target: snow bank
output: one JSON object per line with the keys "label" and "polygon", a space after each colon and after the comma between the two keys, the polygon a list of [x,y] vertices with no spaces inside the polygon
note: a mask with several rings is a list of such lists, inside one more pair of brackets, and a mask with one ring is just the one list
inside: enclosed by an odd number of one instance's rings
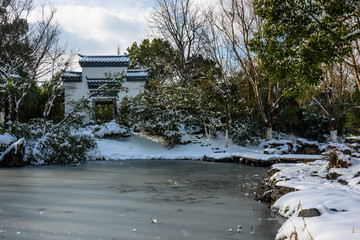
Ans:
{"label": "snow bank", "polygon": [[225,143],[223,135],[218,137],[218,138],[210,140],[206,140],[206,138],[197,138],[193,143],[184,145],[177,145],[170,149],[162,142],[157,138],[147,136],[140,134],[136,134],[133,136],[119,140],[103,139],[97,139],[97,148],[89,153],[89,157],[93,159],[114,160],[144,159],[180,159],[199,160],[203,159],[204,155],[213,157],[216,159],[233,156],[239,153],[244,153],[245,151],[249,154],[256,154],[256,152],[262,156],[260,153],[262,149],[257,147],[249,148],[242,147],[234,144],[229,144],[229,148],[224,148]]}
{"label": "snow bank", "polygon": [[117,124],[115,120],[108,122],[100,126],[99,125],[99,129],[93,129],[95,136],[100,137],[108,136],[112,135],[125,134],[127,131],[124,127],[118,124]]}
{"label": "snow bank", "polygon": [[276,162],[276,160],[289,159],[289,158],[300,161],[307,160],[321,159],[322,155],[289,154],[283,155],[276,154],[272,155],[262,153],[262,147],[250,146],[244,147],[230,143],[228,148],[224,148],[225,144],[224,136],[219,136],[208,141],[205,136],[194,135],[193,137],[187,137],[186,139],[193,142],[185,145],[177,145],[170,149],[158,138],[148,136],[140,134],[136,134],[133,136],[117,140],[107,139],[97,139],[97,148],[89,153],[89,157],[92,159],[115,160],[145,159],[179,159],[202,160],[204,156],[214,159],[220,159],[231,158],[235,156],[239,158],[254,159],[266,162],[267,161]]}
{"label": "snow bank", "polygon": [[11,135],[8,133],[4,133],[6,134],[0,134],[0,145],[8,145],[15,141],[17,139],[15,138]]}
{"label": "snow bank", "polygon": [[[271,208],[275,210],[281,215],[289,218],[284,224],[278,232],[277,239],[289,238],[292,233],[298,235],[298,239],[334,240],[343,239],[360,239],[360,224],[359,220],[360,212],[360,176],[358,176],[360,171],[360,159],[351,158],[352,167],[348,168],[340,168],[328,169],[328,162],[324,160],[314,162],[306,164],[277,164],[272,167],[281,170],[272,177],[277,186],[282,186],[294,188],[298,190],[287,194],[281,197]],[[310,209],[315,208],[320,212],[320,216],[303,218],[297,214],[303,209]],[[340,183],[336,180],[329,180],[325,177],[332,172],[342,175],[337,180],[347,181],[346,185]]]}

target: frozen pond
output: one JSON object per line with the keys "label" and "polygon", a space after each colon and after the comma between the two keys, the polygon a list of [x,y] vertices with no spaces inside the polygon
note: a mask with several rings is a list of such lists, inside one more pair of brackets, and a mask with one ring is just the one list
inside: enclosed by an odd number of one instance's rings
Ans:
{"label": "frozen pond", "polygon": [[[265,176],[268,169],[251,167],[243,165],[189,161],[129,161],[91,162],[81,167],[27,167],[16,169],[0,168],[0,239],[48,239],[90,240],[163,239],[167,240],[190,239],[240,239],[245,240],[257,239],[261,240],[274,239],[277,230],[281,225],[271,217],[268,205],[257,202],[248,193],[255,192],[260,176]],[[236,229],[240,223],[243,227],[242,233],[237,233]],[[156,218],[157,224],[151,223],[151,218]],[[249,233],[253,227],[254,233]],[[233,231],[229,232],[230,227]]]}

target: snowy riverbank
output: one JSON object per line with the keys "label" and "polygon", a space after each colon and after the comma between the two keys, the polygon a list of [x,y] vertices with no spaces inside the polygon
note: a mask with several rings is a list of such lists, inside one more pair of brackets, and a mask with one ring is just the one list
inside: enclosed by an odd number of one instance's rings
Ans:
{"label": "snowy riverbank", "polygon": [[[336,169],[337,173],[343,175],[336,180],[327,180],[326,175],[336,170],[327,168],[328,162],[321,160],[312,163],[284,164],[277,164],[272,167],[281,170],[272,177],[278,186],[283,186],[300,190],[284,195],[271,207],[288,219],[279,231],[277,238],[282,240],[285,236],[289,237],[293,233],[292,238],[296,232],[299,240],[310,239],[323,240],[338,239],[360,239],[360,196],[360,158],[351,158],[351,168]],[[199,137],[193,144],[181,145],[169,149],[159,140],[138,134],[121,140],[99,139],[97,143],[97,148],[88,155],[92,158],[107,160],[144,159],[182,159],[201,160],[204,155],[221,158],[234,155],[258,157],[268,159],[275,156],[262,154],[264,148],[258,147],[243,147],[231,144],[225,150],[223,139],[220,137],[209,141]],[[320,216],[312,217],[298,217],[299,210],[315,208],[319,211]],[[348,184],[344,185],[337,181],[342,180]]]}
{"label": "snowy riverbank", "polygon": [[[352,165],[348,168],[328,168],[328,162],[323,160],[305,164],[304,163],[294,164],[277,164],[272,167],[281,171],[274,174],[271,180],[275,182],[277,187],[284,187],[293,188],[298,190],[287,194],[278,199],[271,208],[276,211],[281,215],[288,218],[278,233],[277,239],[293,239],[289,236],[297,234],[298,239],[335,240],[344,239],[351,240],[360,239],[360,223],[359,219],[360,213],[360,158],[352,158],[350,161]],[[311,217],[303,217],[300,211],[306,209],[317,209],[317,216]],[[337,179],[331,180],[330,176],[338,176]]]}

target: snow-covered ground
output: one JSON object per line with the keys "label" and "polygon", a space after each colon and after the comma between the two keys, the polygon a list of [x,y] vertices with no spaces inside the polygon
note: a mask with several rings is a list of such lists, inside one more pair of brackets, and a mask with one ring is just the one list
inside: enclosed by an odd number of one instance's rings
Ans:
{"label": "snow-covered ground", "polygon": [[309,159],[322,158],[321,156],[300,154],[289,154],[285,155],[275,154],[263,154],[264,149],[260,143],[259,146],[249,146],[243,147],[230,142],[228,148],[224,148],[225,144],[224,136],[219,136],[208,141],[203,135],[187,135],[184,141],[191,140],[192,144],[178,145],[170,149],[158,138],[136,133],[135,135],[127,138],[123,138],[115,140],[109,139],[97,139],[97,148],[89,153],[89,157],[93,159],[112,160],[117,160],[140,159],[144,160],[149,159],[173,159],[202,160],[204,156],[215,159],[230,158],[234,156],[263,160],[264,161],[275,159],[289,158],[302,160],[303,159]]}
{"label": "snow-covered ground", "polygon": [[[299,240],[310,239],[323,240],[338,239],[360,239],[360,184],[360,159],[352,158],[350,168],[334,169],[328,170],[328,162],[321,160],[307,164],[303,163],[293,164],[276,164],[275,167],[282,170],[274,175],[274,181],[277,181],[277,185],[290,187],[301,190],[284,195],[272,206],[280,214],[288,218],[277,235],[277,239],[295,239],[295,231]],[[138,134],[121,140],[101,139],[97,140],[97,148],[89,154],[92,158],[108,160],[143,159],[182,159],[201,160],[205,155],[217,158],[222,158],[235,155],[266,159],[285,155],[268,155],[262,154],[264,148],[258,147],[246,147],[230,144],[228,148],[224,148],[224,138],[220,137],[210,140],[194,136],[192,144],[182,145],[169,149],[158,139]],[[303,209],[309,209],[316,208],[320,212],[320,216],[308,218],[297,217],[298,212]],[[327,180],[326,176],[329,172],[334,171],[343,175],[338,178],[347,182],[346,186],[335,180]],[[312,156],[300,155],[305,158]]]}
{"label": "snow-covered ground", "polygon": [[204,137],[196,136],[191,137],[194,143],[183,145],[178,145],[173,148],[169,149],[160,139],[140,134],[136,134],[136,135],[118,140],[104,139],[97,139],[97,148],[88,154],[91,158],[109,160],[146,159],[178,159],[201,160],[204,155],[218,158],[231,157],[237,153],[260,154],[264,149],[257,147],[243,147],[230,143],[228,148],[224,148],[225,143],[223,137],[219,137],[211,140],[206,140]]}

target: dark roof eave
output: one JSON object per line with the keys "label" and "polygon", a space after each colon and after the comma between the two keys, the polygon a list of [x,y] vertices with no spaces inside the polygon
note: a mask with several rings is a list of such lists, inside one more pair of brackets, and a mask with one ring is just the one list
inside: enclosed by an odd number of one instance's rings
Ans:
{"label": "dark roof eave", "polygon": [[147,78],[145,77],[127,77],[126,80],[128,82],[146,82],[147,80]]}

